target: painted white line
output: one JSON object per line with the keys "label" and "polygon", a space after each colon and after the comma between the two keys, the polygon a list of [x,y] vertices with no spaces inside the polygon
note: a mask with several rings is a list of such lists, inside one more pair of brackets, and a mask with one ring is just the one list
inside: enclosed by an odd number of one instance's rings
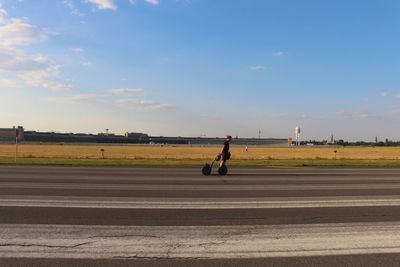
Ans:
{"label": "painted white line", "polygon": [[344,224],[286,225],[258,226],[185,226],[156,227],[144,226],[79,226],[57,225],[0,225],[0,257],[63,258],[128,258],[236,258],[279,257],[360,254],[391,253],[400,253],[400,223],[350,223]]}
{"label": "painted white line", "polygon": [[97,190],[95,189],[104,190],[164,190],[181,191],[194,190],[198,191],[221,190],[227,191],[232,190],[238,190],[243,191],[250,190],[254,191],[263,190],[284,190],[288,191],[297,190],[329,190],[336,189],[334,190],[347,189],[400,189],[400,183],[367,184],[317,184],[295,185],[291,184],[287,185],[194,185],[173,185],[169,184],[165,185],[145,185],[141,184],[137,185],[127,184],[98,184],[72,183],[37,183],[33,182],[11,183],[7,182],[3,183],[0,182],[0,188],[14,188],[37,189],[74,189]]}
{"label": "painted white line", "polygon": [[157,201],[153,200],[149,201],[137,200],[138,201],[108,200],[85,200],[67,199],[63,200],[57,199],[0,199],[0,206],[5,207],[52,207],[75,208],[132,208],[155,209],[233,209],[246,208],[250,209],[271,208],[314,208],[337,207],[362,207],[385,206],[400,206],[400,198],[395,199],[354,199],[350,200],[346,199],[326,200],[298,200],[276,201],[264,200],[242,201],[166,201]]}
{"label": "painted white line", "polygon": [[325,182],[329,181],[336,182],[342,182],[340,181],[358,183],[366,181],[381,182],[391,182],[395,183],[400,181],[400,174],[390,175],[359,175],[336,175],[326,174],[318,175],[310,174],[309,176],[305,175],[293,175],[288,174],[287,176],[255,175],[242,176],[238,175],[221,177],[217,176],[196,176],[184,174],[166,176],[168,175],[159,174],[155,175],[151,174],[127,174],[123,173],[103,175],[98,173],[69,173],[61,175],[57,173],[44,174],[35,172],[23,175],[20,173],[0,173],[0,179],[11,179],[16,181],[23,180],[48,179],[52,181],[61,180],[71,182],[83,180],[110,181],[110,178],[114,178],[119,181],[155,181],[180,181],[185,182],[189,181],[216,182],[220,182],[222,178],[230,182],[245,181],[286,182]]}

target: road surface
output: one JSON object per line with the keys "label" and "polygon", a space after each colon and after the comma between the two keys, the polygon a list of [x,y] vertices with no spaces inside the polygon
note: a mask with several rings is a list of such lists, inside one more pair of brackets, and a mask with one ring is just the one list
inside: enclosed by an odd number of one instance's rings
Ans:
{"label": "road surface", "polygon": [[215,175],[205,177],[200,174],[200,169],[151,168],[103,168],[81,167],[7,166],[0,166],[0,266],[276,266],[400,266],[400,169],[320,169],[316,168],[268,169],[232,169],[227,177]]}

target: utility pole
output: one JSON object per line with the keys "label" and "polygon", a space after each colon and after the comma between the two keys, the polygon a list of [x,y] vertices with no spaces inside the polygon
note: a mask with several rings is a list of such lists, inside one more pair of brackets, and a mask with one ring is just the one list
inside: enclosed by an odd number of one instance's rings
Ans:
{"label": "utility pole", "polygon": [[16,134],[15,139],[15,163],[17,163],[18,153],[18,142],[19,130],[17,127],[15,134]]}
{"label": "utility pole", "polygon": [[260,128],[258,134],[259,132],[259,139],[261,139],[261,130]]}

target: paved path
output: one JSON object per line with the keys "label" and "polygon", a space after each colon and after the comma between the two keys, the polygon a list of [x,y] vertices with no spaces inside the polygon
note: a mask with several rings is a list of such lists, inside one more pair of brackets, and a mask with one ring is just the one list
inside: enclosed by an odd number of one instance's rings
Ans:
{"label": "paved path", "polygon": [[0,266],[242,266],[400,266],[400,169],[247,169],[231,170],[229,176],[223,177],[215,175],[204,178],[197,169],[174,169],[43,167],[0,166]]}

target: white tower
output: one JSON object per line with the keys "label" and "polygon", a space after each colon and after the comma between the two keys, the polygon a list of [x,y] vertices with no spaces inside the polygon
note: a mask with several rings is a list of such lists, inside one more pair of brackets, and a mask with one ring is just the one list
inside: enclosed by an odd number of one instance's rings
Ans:
{"label": "white tower", "polygon": [[296,145],[299,146],[300,144],[300,135],[301,131],[300,127],[296,127],[295,130],[295,135]]}

